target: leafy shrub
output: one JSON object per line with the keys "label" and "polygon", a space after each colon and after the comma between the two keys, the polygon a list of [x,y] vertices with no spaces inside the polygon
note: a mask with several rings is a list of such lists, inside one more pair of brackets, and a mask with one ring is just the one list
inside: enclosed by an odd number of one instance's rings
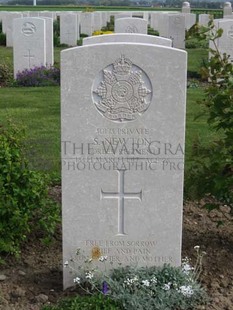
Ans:
{"label": "leafy shrub", "polygon": [[202,74],[209,82],[205,90],[205,98],[201,103],[205,108],[208,123],[212,129],[217,131],[221,134],[221,138],[210,142],[207,148],[198,141],[194,141],[194,150],[193,154],[195,159],[191,170],[188,174],[187,187],[192,196],[200,198],[207,194],[211,194],[220,201],[218,202],[206,205],[209,209],[218,208],[221,202],[227,203],[233,208],[233,119],[233,65],[229,58],[226,54],[221,54],[218,50],[215,41],[222,35],[223,29],[216,29],[212,21],[207,28],[201,27],[196,30],[196,34],[200,39],[207,38],[212,41],[216,48],[215,50],[210,49],[211,56],[206,67],[202,69]]}
{"label": "leafy shrub", "polygon": [[13,79],[13,72],[12,67],[11,69],[8,65],[4,64],[0,64],[0,86],[8,86],[12,83]]}
{"label": "leafy shrub", "polygon": [[2,33],[0,33],[0,46],[6,46],[6,34]]}
{"label": "leafy shrub", "polygon": [[80,36],[80,38],[84,38],[88,37],[88,35],[83,33],[81,33]]}
{"label": "leafy shrub", "polygon": [[110,31],[114,32],[114,16],[110,16],[110,22],[107,22],[107,25],[100,30],[104,31]]}
{"label": "leafy shrub", "polygon": [[205,292],[200,287],[200,286],[190,275],[183,272],[181,268],[172,267],[168,265],[164,265],[163,267],[150,267],[148,268],[144,267],[136,269],[132,267],[121,268],[113,270],[113,272],[109,280],[110,292],[110,296],[115,300],[120,302],[125,310],[141,310],[145,309],[150,310],[154,309],[158,310],[191,309],[196,309],[196,306],[205,302],[206,298]]}
{"label": "leafy shrub", "polygon": [[108,297],[101,294],[97,294],[90,296],[86,296],[80,297],[80,296],[73,298],[61,301],[57,306],[46,306],[41,310],[118,310],[123,309],[117,305],[116,301],[114,301]]}
{"label": "leafy shrub", "polygon": [[32,86],[53,86],[60,85],[60,69],[55,67],[48,67],[43,66],[39,67],[35,67],[30,69],[26,69],[21,72],[18,72],[16,76],[15,86],[27,86],[25,87]]}
{"label": "leafy shrub", "polygon": [[79,38],[81,39],[77,40],[77,46],[82,46],[83,44],[83,38]]}
{"label": "leafy shrub", "polygon": [[26,240],[32,230],[39,229],[45,233],[48,238],[53,233],[59,218],[57,205],[48,197],[48,181],[43,175],[38,172],[29,170],[27,161],[23,152],[22,135],[22,131],[12,124],[9,128],[0,127],[0,216],[1,220],[0,225],[0,253],[5,253],[18,254],[22,242]]}
{"label": "leafy shrub", "polygon": [[149,35],[159,36],[159,32],[156,30],[155,30],[149,26],[148,27],[148,32],[147,30],[148,34]]}
{"label": "leafy shrub", "polygon": [[60,47],[60,37],[56,35],[54,35],[53,42],[55,47]]}
{"label": "leafy shrub", "polygon": [[205,48],[207,49],[209,45],[209,40],[206,40],[208,39],[203,37],[200,41],[200,37],[197,37],[197,32],[198,32],[200,28],[199,24],[194,24],[187,32],[186,30],[185,37],[185,47],[188,48]]}
{"label": "leafy shrub", "polygon": [[59,18],[53,22],[53,29],[54,37],[57,36],[55,37],[60,37],[60,19]]}
{"label": "leafy shrub", "polygon": [[[75,256],[64,263],[64,267],[69,269],[76,276],[72,279],[80,288],[88,294],[98,291],[114,300],[125,310],[153,310],[196,309],[196,306],[206,302],[206,294],[197,281],[202,271],[202,266],[203,258],[206,253],[200,250],[200,246],[194,246],[197,253],[195,267],[190,266],[190,260],[186,257],[182,262],[181,267],[173,267],[166,264],[161,267],[137,267],[131,266],[116,268],[107,272],[106,262],[109,258],[103,255],[98,251],[90,258],[83,256],[81,249],[77,249]],[[80,260],[78,258],[79,254],[85,260],[82,265],[79,265]]]}

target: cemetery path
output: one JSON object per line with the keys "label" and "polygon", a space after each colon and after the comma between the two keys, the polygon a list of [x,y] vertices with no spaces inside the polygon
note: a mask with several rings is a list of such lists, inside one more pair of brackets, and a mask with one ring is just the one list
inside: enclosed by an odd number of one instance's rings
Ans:
{"label": "cemetery path", "polygon": [[[210,301],[208,305],[198,309],[213,310],[233,310],[233,218],[230,214],[230,208],[223,205],[219,211],[212,211],[209,213],[203,208],[204,200],[199,203],[195,202],[186,202],[184,209],[183,250],[182,257],[187,256],[191,258],[193,265],[195,262],[195,253],[194,246],[199,245],[203,251],[207,253],[204,258],[203,265],[203,272],[201,277],[201,281],[203,285],[207,290],[210,297]],[[21,258],[17,260],[10,257],[6,258],[7,265],[0,265],[0,309],[5,310],[39,310],[43,304],[54,303],[61,298],[65,296],[69,296],[77,294],[74,290],[62,291],[62,258],[61,227],[59,227],[53,242],[49,247],[42,245],[39,241],[39,235],[33,236],[24,247],[21,254]],[[56,187],[52,189],[51,194],[57,201],[60,201],[60,187]],[[224,221],[224,225],[218,226],[219,221]]]}

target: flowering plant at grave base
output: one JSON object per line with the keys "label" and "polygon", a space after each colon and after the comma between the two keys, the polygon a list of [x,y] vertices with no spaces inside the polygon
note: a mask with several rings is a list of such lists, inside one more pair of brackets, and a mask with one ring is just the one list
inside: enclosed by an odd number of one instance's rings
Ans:
{"label": "flowering plant at grave base", "polygon": [[94,36],[100,35],[111,34],[114,32],[112,31],[107,31],[97,30],[99,31],[95,31],[91,34]]}
{"label": "flowering plant at grave base", "polygon": [[[99,258],[87,258],[82,266],[75,268],[76,260],[72,258],[70,261],[65,262],[65,267],[70,269],[73,274],[75,272],[74,283],[84,290],[89,294],[93,294],[97,292],[105,295],[114,300],[126,310],[145,309],[150,310],[154,309],[158,310],[191,309],[196,309],[196,306],[206,303],[207,298],[206,294],[197,281],[197,279],[200,275],[202,259],[204,254],[200,250],[200,246],[197,250],[197,262],[193,268],[190,264],[190,260],[186,257],[182,262],[181,267],[173,267],[166,264],[160,267],[135,267],[129,266],[116,268],[111,270],[107,273],[105,268],[99,267],[99,264],[106,264],[108,256],[99,256]],[[80,248],[76,254],[80,256]]]}
{"label": "flowering plant at grave base", "polygon": [[24,87],[33,86],[38,86],[36,87],[45,86],[59,86],[60,84],[60,69],[56,67],[50,66],[48,67],[43,66],[39,67],[35,67],[30,69],[26,69],[22,71],[17,73],[15,82],[15,86],[26,86]]}

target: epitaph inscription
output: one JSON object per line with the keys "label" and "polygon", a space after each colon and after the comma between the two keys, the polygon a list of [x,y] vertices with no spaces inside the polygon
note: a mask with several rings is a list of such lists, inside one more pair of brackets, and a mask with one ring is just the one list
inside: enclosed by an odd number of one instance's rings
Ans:
{"label": "epitaph inscription", "polygon": [[118,174],[118,191],[116,192],[104,192],[101,188],[101,199],[117,199],[118,201],[118,231],[117,235],[120,236],[125,235],[124,222],[124,203],[125,199],[137,199],[142,200],[142,189],[140,192],[134,193],[129,193],[131,192],[126,193],[124,189],[125,177],[125,170],[117,170]]}
{"label": "epitaph inscription", "polygon": [[149,78],[145,72],[137,66],[133,64],[131,60],[123,55],[113,63],[105,68],[94,81],[92,90],[93,100],[98,111],[105,117],[114,122],[126,122],[135,120],[147,110],[150,104],[152,97],[152,86]]}

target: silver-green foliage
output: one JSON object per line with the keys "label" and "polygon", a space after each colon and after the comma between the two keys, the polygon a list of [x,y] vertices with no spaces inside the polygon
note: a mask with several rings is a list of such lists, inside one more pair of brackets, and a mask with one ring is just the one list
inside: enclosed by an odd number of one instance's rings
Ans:
{"label": "silver-green foliage", "polygon": [[128,310],[159,310],[192,309],[196,309],[196,306],[206,302],[206,294],[197,281],[193,279],[192,272],[185,272],[180,268],[173,267],[169,265],[165,265],[161,267],[136,268],[130,267],[115,269],[109,279],[110,294],[111,298],[120,301],[124,308]]}

